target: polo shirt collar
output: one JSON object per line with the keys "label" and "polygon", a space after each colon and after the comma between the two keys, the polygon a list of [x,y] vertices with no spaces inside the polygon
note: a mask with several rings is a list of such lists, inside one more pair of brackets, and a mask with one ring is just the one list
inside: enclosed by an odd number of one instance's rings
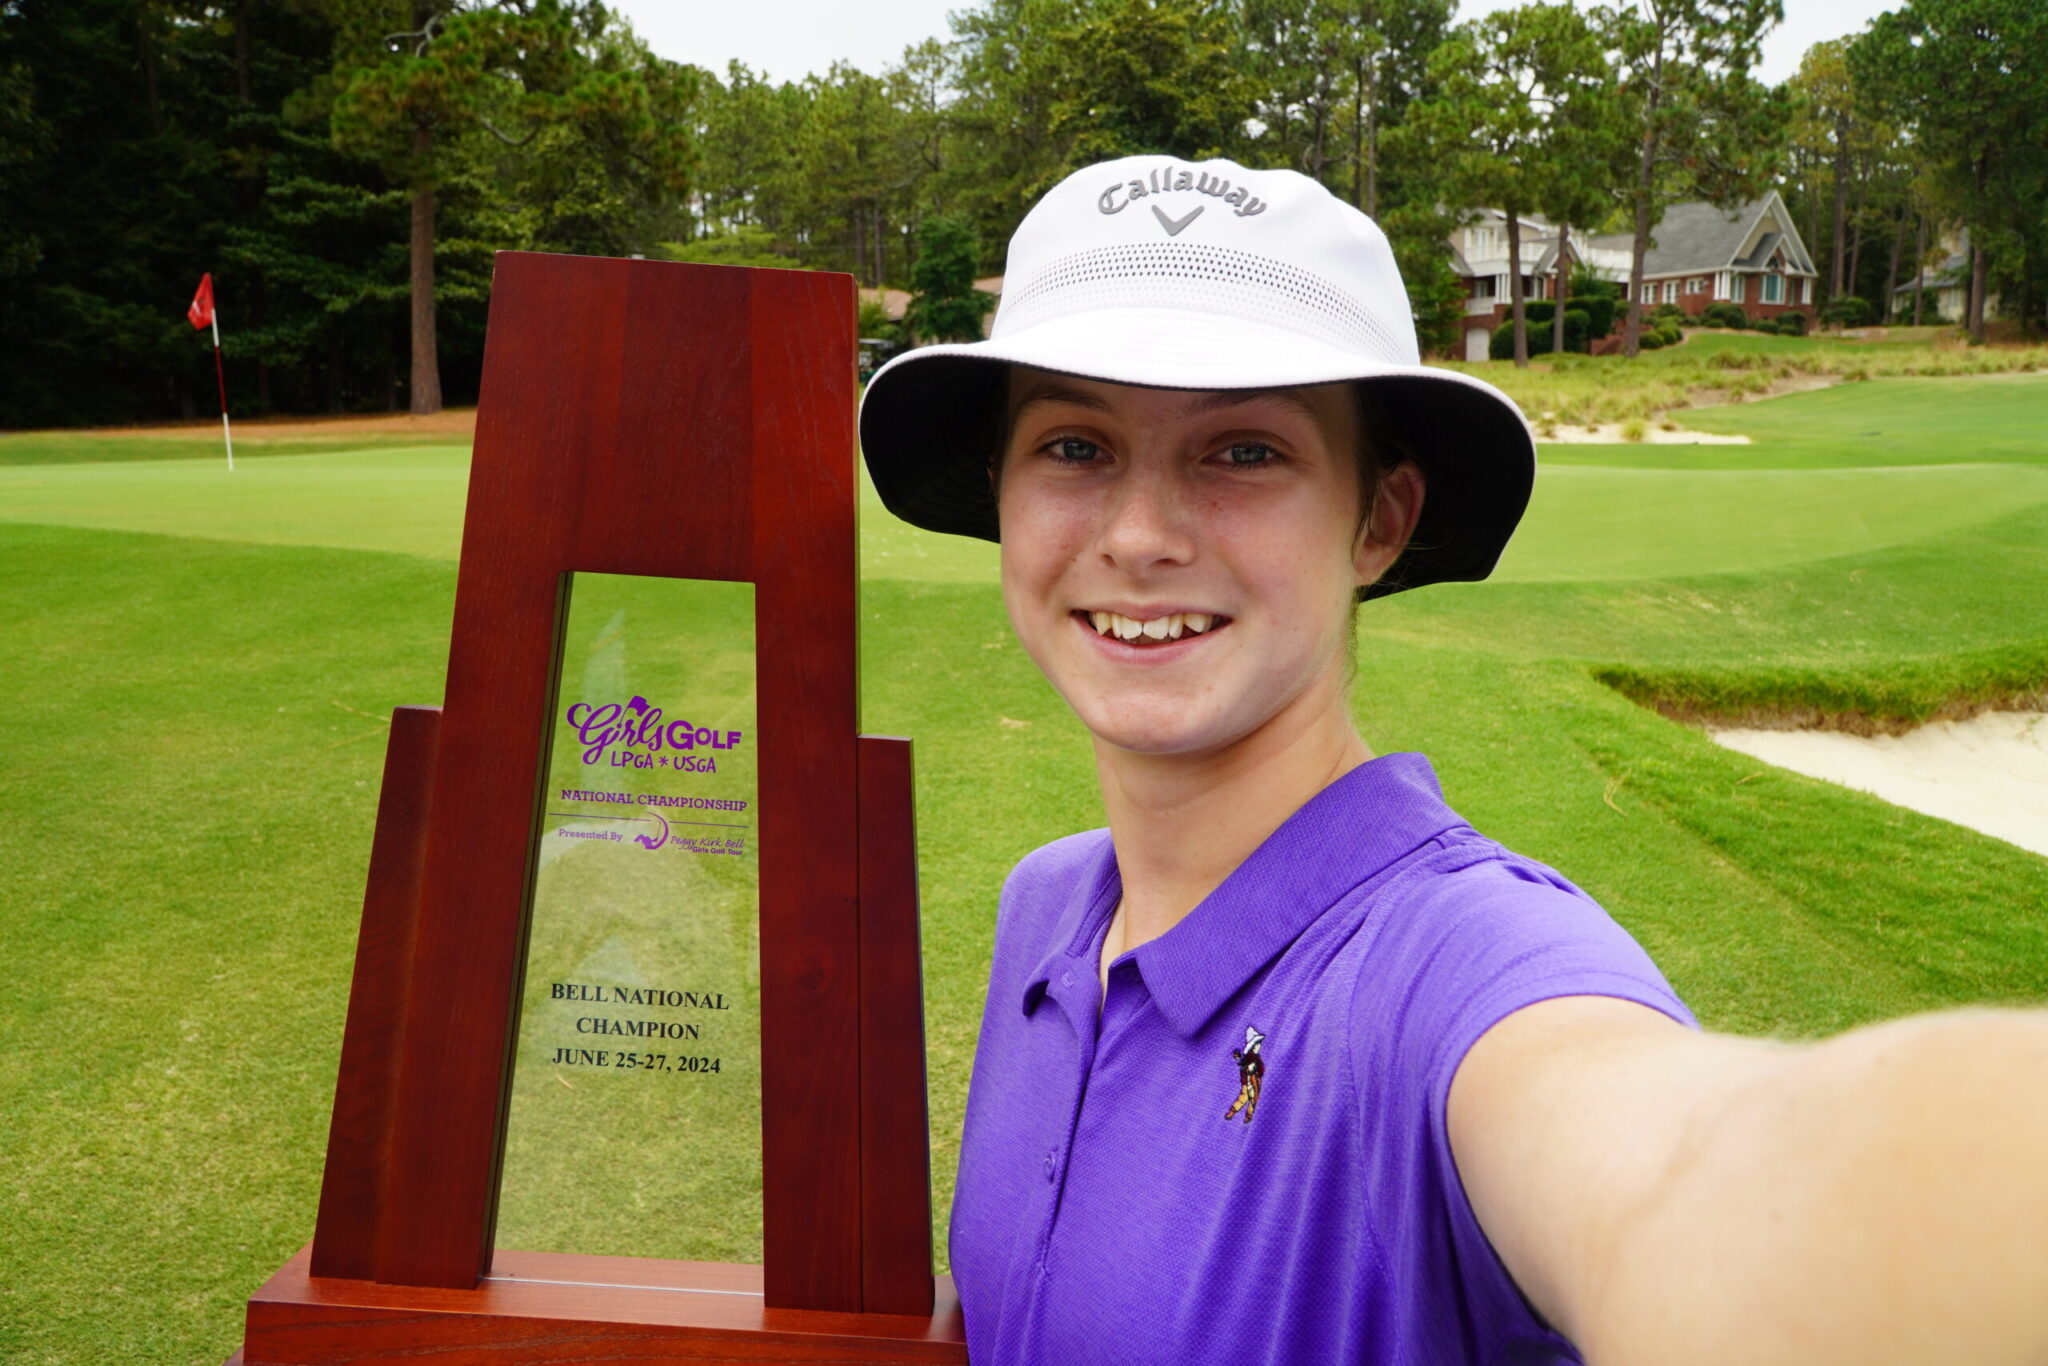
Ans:
{"label": "polo shirt collar", "polygon": [[[1446,805],[1432,768],[1422,754],[1402,753],[1378,757],[1342,775],[1297,810],[1173,929],[1135,950],[1136,962],[1154,1004],[1176,1032],[1191,1038],[1248,981],[1348,892],[1380,875],[1424,843],[1465,823]],[[1022,1008],[1031,1014],[1053,979],[1081,968],[1094,980],[1100,932],[1122,892],[1112,845],[1106,838],[1074,889],[1047,957],[1026,981]]]}

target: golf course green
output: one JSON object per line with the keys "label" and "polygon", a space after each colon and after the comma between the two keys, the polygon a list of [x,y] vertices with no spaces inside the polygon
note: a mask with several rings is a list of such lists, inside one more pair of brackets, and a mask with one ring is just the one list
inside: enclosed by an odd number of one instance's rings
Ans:
{"label": "golf course green", "polygon": [[[0,676],[9,714],[0,786],[0,1361],[216,1364],[238,1341],[242,1300],[310,1234],[389,709],[440,700],[468,457],[459,444],[378,444],[241,458],[101,459],[107,448],[29,435],[0,437]],[[1531,513],[1493,581],[1392,596],[1360,610],[1353,707],[1372,747],[1428,752],[1454,805],[1479,828],[1581,883],[1641,940],[1709,1028],[1799,1038],[1916,1010],[2048,999],[2048,861],[1991,838],[1726,751],[1631,697],[1712,712],[1809,704],[1912,718],[1959,698],[2006,699],[2048,683],[2048,375],[1877,380],[1682,415],[1687,426],[1750,437],[1748,446],[1546,446]],[[922,534],[889,519],[867,492],[862,523],[863,727],[915,737],[939,1249],[1002,877],[1038,843],[1101,822],[1086,737],[1009,636],[991,546]]]}

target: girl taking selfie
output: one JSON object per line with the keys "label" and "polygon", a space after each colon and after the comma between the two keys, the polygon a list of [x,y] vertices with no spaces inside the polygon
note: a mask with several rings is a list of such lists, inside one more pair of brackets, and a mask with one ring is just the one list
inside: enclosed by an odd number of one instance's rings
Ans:
{"label": "girl taking selfie", "polygon": [[1030,854],[1004,885],[950,1227],[952,1263],[976,1363],[2048,1362],[2048,1028],[2035,1014],[1975,1012],[1895,1022],[1805,1047],[1706,1034],[1631,936],[1562,874],[1491,841],[1456,815],[1423,755],[1371,753],[1354,724],[1349,686],[1361,602],[1490,573],[1530,497],[1536,448],[1514,403],[1482,381],[1421,365],[1407,299],[1384,236],[1365,216],[1295,173],[1145,156],[1083,169],[1048,192],[1017,230],[990,339],[911,351],[877,372],[864,400],[860,435],[874,483],[890,511],[922,528],[1000,541],[1003,600],[1020,643],[1090,733],[1108,823]]}

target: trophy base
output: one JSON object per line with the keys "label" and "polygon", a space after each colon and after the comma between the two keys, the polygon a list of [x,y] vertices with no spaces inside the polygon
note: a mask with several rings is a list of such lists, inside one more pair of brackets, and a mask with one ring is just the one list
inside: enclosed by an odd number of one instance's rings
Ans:
{"label": "trophy base", "polygon": [[424,1356],[443,1366],[592,1362],[793,1363],[966,1363],[965,1330],[950,1278],[937,1277],[931,1316],[770,1309],[761,1302],[761,1268],[729,1264],[500,1251],[490,1276],[470,1291],[403,1286],[309,1275],[310,1246],[303,1248],[254,1295],[248,1304],[244,1345],[223,1366],[362,1366],[374,1363],[416,1363]]}

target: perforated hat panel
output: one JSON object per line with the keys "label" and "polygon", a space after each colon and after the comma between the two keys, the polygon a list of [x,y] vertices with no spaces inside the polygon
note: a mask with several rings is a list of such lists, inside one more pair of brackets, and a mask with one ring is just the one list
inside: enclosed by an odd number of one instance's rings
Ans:
{"label": "perforated hat panel", "polygon": [[1129,243],[1080,251],[1050,262],[1019,285],[1006,287],[997,335],[1005,335],[1073,314],[1115,308],[1174,309],[1218,314],[1292,331],[1381,364],[1414,364],[1413,338],[1393,335],[1353,295],[1317,274],[1271,258],[1239,250],[1196,243]]}

